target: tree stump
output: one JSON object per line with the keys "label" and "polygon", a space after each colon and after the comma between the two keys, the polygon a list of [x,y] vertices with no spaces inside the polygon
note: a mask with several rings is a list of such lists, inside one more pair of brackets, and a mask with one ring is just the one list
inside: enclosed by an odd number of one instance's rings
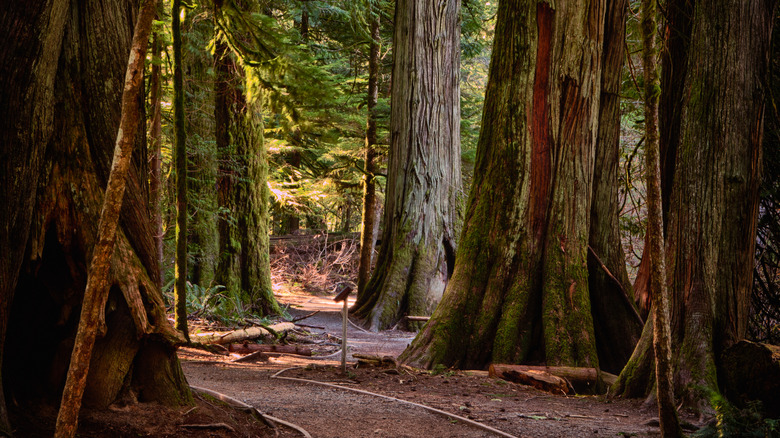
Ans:
{"label": "tree stump", "polygon": [[727,398],[737,406],[744,407],[747,401],[758,400],[762,402],[765,415],[771,418],[778,418],[780,414],[780,363],[780,346],[761,344],[743,340],[723,352],[721,369],[723,390]]}

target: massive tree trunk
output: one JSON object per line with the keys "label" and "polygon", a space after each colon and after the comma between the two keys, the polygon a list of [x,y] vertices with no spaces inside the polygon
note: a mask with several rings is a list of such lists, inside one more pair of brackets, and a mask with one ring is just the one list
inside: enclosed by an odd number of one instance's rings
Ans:
{"label": "massive tree trunk", "polygon": [[[707,409],[704,388],[716,390],[720,352],[745,336],[752,275],[760,168],[764,96],[764,80],[767,70],[774,0],[761,0],[747,3],[729,0],[695,4],[689,50],[686,55],[689,68],[682,83],[679,142],[676,153],[674,179],[669,204],[666,253],[671,310],[674,380],[676,396],[693,409]],[[653,356],[651,350],[652,331],[646,328],[638,346],[616,385],[616,392],[629,396],[647,395],[652,387]]]}
{"label": "massive tree trunk", "polygon": [[633,305],[633,294],[626,268],[625,255],[620,238],[618,190],[618,168],[620,152],[620,91],[622,86],[627,0],[608,0],[606,7],[598,133],[596,146],[593,182],[593,196],[590,217],[588,267],[588,285],[592,309],[599,362],[602,369],[611,373],[618,374],[632,353],[641,333],[643,322]]}
{"label": "massive tree trunk", "polygon": [[375,147],[377,140],[377,123],[375,111],[378,98],[379,49],[380,30],[379,10],[374,10],[370,28],[371,41],[369,45],[369,72],[367,98],[367,118],[365,154],[364,158],[363,197],[359,264],[358,268],[357,295],[363,296],[371,274],[378,228],[376,185],[375,181],[377,169],[377,152]]}
{"label": "massive tree trunk", "polygon": [[474,177],[453,276],[433,317],[402,356],[402,360],[426,367],[439,363],[467,368],[482,368],[491,361],[500,362],[599,367],[588,288],[587,252],[601,76],[603,26],[606,1],[557,2],[554,9],[546,2],[523,4],[511,1],[500,1]]}
{"label": "massive tree trunk", "polygon": [[[210,287],[214,281],[218,255],[218,236],[217,225],[213,218],[217,213],[217,201],[216,184],[218,161],[214,138],[215,133],[212,104],[213,77],[209,70],[213,65],[210,54],[206,51],[186,50],[183,54],[183,67],[187,78],[184,87],[187,98],[184,104],[187,130],[188,206],[188,280],[193,284],[206,288]],[[188,19],[183,24],[183,39],[186,47],[187,41],[210,41],[214,36],[214,26],[210,21],[198,18],[207,12],[201,7],[187,14]]]}
{"label": "massive tree trunk", "polygon": [[460,121],[459,84],[460,54],[459,1],[451,0],[442,3],[399,0],[396,4],[394,42],[394,60],[391,105],[391,142],[382,244],[375,272],[355,307],[356,316],[363,318],[371,329],[386,329],[397,323],[404,315],[429,315],[439,301],[452,271],[458,230],[461,192],[459,125]]}
{"label": "massive tree trunk", "polygon": [[269,190],[267,184],[268,167],[267,154],[264,143],[259,91],[247,77],[255,73],[248,66],[242,71],[232,59],[224,42],[217,42],[215,54],[215,68],[217,72],[215,110],[217,147],[222,158],[219,180],[219,194],[220,206],[232,217],[222,216],[219,223],[220,253],[217,281],[228,289],[240,293],[243,301],[255,311],[264,315],[280,313],[280,308],[273,294],[270,272],[269,239]]}
{"label": "massive tree trunk", "polygon": [[[137,1],[110,2],[90,0],[78,2],[56,1],[41,3],[13,2],[0,13],[0,28],[11,39],[0,51],[0,91],[0,134],[2,149],[0,239],[6,252],[0,264],[0,335],[5,334],[2,358],[2,381],[9,385],[0,393],[13,398],[20,405],[59,402],[76,329],[86,278],[86,267],[95,242],[99,215],[118,128],[121,96]],[[149,216],[145,137],[140,127],[130,170],[110,277],[111,288],[105,311],[105,333],[95,346],[84,401],[85,406],[107,406],[128,391],[134,391],[141,400],[155,400],[165,404],[184,404],[191,399],[172,344],[180,341],[165,317],[151,223]],[[9,431],[4,402],[0,404],[0,430]]]}

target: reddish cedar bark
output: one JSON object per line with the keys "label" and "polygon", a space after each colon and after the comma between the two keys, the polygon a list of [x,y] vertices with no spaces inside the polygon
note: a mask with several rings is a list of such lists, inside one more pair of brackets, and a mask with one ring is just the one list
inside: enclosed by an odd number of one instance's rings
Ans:
{"label": "reddish cedar bark", "polygon": [[496,30],[474,177],[454,271],[440,306],[400,359],[424,367],[440,364],[480,369],[490,362],[518,363],[543,362],[552,365],[599,367],[590,306],[586,264],[601,75],[605,1],[556,4],[556,10],[547,3],[522,4],[515,2],[499,2]]}

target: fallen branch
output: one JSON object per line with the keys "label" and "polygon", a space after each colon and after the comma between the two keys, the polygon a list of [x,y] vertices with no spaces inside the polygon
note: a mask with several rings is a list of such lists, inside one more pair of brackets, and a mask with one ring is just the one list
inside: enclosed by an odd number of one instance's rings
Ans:
{"label": "fallen branch", "polygon": [[256,415],[266,424],[273,429],[277,429],[274,423],[282,424],[299,432],[306,438],[312,438],[312,436],[303,428],[297,425],[263,413],[258,409],[239,400],[206,388],[191,386],[189,387],[193,390],[207,394],[233,406],[252,411]]}
{"label": "fallen branch", "polygon": [[291,322],[295,323],[296,322],[306,319],[315,315],[319,313],[320,311],[321,310],[317,310],[313,312],[303,316],[295,318],[293,318]]}
{"label": "fallen branch", "polygon": [[229,425],[225,423],[215,423],[211,424],[183,424],[179,426],[183,428],[194,429],[225,429],[230,431],[234,433],[236,432],[234,428]]}
{"label": "fallen branch", "polygon": [[258,352],[271,352],[291,354],[305,356],[312,356],[312,350],[307,347],[303,347],[295,345],[278,345],[256,344],[228,344],[228,351],[241,354],[248,354]]}
{"label": "fallen branch", "polygon": [[288,322],[283,322],[266,327],[251,327],[230,332],[212,332],[196,334],[192,337],[193,341],[205,344],[219,344],[238,343],[244,341],[272,335],[274,333],[282,333],[291,330],[295,328],[295,324]]}

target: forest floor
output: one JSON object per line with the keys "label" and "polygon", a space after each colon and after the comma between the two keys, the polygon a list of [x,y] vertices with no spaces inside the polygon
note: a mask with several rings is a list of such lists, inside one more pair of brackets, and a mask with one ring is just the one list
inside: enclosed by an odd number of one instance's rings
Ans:
{"label": "forest floor", "polygon": [[[179,354],[189,384],[210,389],[250,404],[266,414],[297,424],[316,437],[487,437],[500,435],[454,417],[431,412],[421,407],[350,390],[362,390],[424,405],[483,424],[515,437],[580,437],[659,436],[656,414],[639,400],[609,400],[602,396],[560,396],[486,376],[486,372],[442,370],[437,374],[388,364],[384,366],[356,365],[354,354],[397,357],[414,337],[413,333],[395,330],[376,333],[365,332],[350,324],[348,334],[349,352],[347,373],[343,373],[339,365],[340,356],[320,357],[338,351],[342,320],[339,304],[334,303],[331,296],[315,296],[289,292],[276,296],[294,318],[320,311],[299,323],[300,331],[286,340],[312,348],[316,356],[282,355],[267,357],[257,362],[233,362],[241,356],[213,354],[197,349],[181,348]],[[285,436],[302,436],[283,427]],[[336,386],[319,385],[307,381],[326,382]]]}

